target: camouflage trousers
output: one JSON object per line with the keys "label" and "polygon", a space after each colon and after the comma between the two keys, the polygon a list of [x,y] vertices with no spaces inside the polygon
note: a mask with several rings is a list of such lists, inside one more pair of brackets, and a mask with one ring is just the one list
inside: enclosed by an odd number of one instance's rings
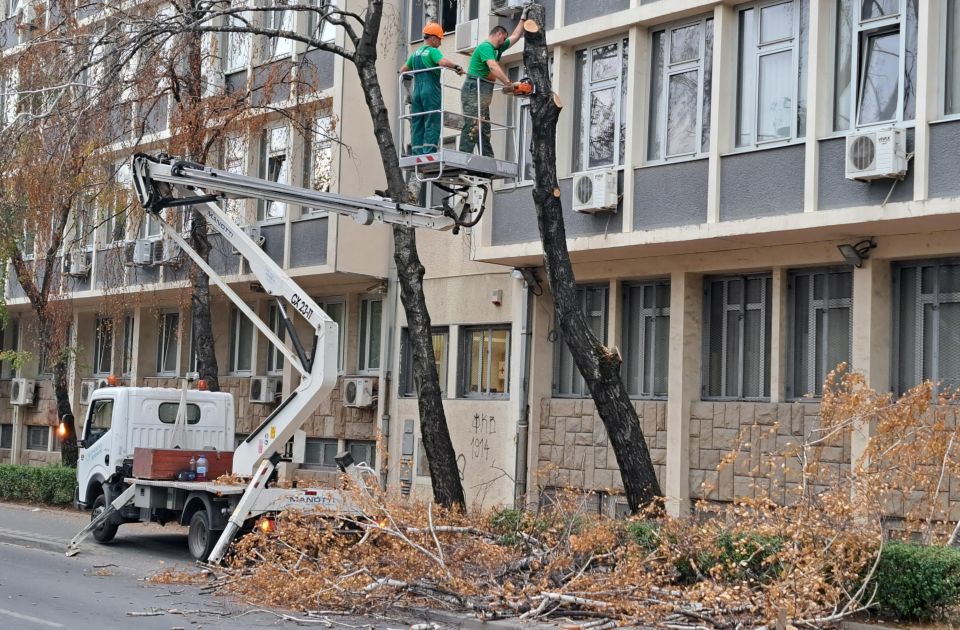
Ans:
{"label": "camouflage trousers", "polygon": [[459,148],[461,152],[472,153],[477,144],[479,135],[481,154],[488,157],[494,157],[491,141],[490,106],[493,94],[494,83],[468,75],[461,92],[461,102],[464,121],[459,142]]}

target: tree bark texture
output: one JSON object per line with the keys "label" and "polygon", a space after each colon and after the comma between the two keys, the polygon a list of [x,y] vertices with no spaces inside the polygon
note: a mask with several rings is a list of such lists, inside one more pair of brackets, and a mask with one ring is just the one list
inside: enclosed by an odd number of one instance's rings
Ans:
{"label": "tree bark texture", "polygon": [[[425,272],[417,251],[415,229],[395,224],[393,230],[396,264],[413,356],[414,381],[417,385],[422,438],[429,465],[435,501],[444,506],[466,509],[466,502],[442,402],[432,340],[431,321],[424,294],[423,277]],[[390,116],[383,97],[376,68],[377,48],[383,5],[382,0],[369,0],[362,34],[353,58],[372,120],[391,199],[406,201],[408,195],[393,137]]]}
{"label": "tree bark texture", "polygon": [[[525,29],[524,66],[535,87],[535,94],[531,99],[532,134],[531,141],[535,172],[535,185],[533,193],[544,256],[546,274],[554,297],[556,318],[559,323],[564,341],[571,350],[575,364],[584,378],[606,430],[617,460],[630,510],[635,512],[662,494],[637,415],[621,377],[621,359],[618,352],[604,346],[590,330],[577,298],[576,281],[568,251],[556,167],[556,130],[561,104],[552,90],[543,20],[544,8],[538,3],[528,8],[528,25]],[[536,28],[529,24],[529,19],[536,23]]]}

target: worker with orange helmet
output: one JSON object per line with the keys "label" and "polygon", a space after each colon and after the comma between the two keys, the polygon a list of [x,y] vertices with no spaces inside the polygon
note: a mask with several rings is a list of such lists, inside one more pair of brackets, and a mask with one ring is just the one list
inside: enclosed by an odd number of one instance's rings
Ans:
{"label": "worker with orange helmet", "polygon": [[441,97],[440,66],[452,69],[459,75],[463,74],[462,67],[444,58],[439,46],[444,36],[444,31],[441,25],[435,22],[430,22],[423,28],[424,44],[408,57],[406,62],[401,68],[400,73],[414,71],[414,87],[411,105],[411,149],[413,154],[424,154],[436,152],[439,147],[441,128]]}

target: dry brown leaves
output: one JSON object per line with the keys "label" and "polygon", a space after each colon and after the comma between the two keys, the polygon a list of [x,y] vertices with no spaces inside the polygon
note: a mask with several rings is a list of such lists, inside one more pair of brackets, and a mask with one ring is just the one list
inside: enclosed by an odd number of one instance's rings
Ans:
{"label": "dry brown leaves", "polygon": [[[370,613],[396,604],[441,607],[493,617],[516,616],[528,619],[555,616],[633,623],[722,627],[782,623],[825,625],[871,606],[870,576],[882,544],[885,519],[895,515],[907,530],[941,542],[949,535],[950,506],[945,490],[960,477],[952,409],[932,404],[931,387],[925,384],[896,401],[865,388],[859,375],[832,374],[821,406],[822,422],[801,444],[768,455],[769,470],[796,469],[796,477],[772,474],[759,485],[771,493],[733,504],[701,504],[693,517],[675,520],[649,514],[622,521],[582,513],[583,498],[575,493],[561,494],[550,507],[537,513],[508,510],[463,514],[361,488],[352,492],[361,514],[335,517],[292,511],[281,516],[276,534],[252,533],[236,543],[225,580],[231,590],[252,601],[307,610],[328,609]],[[845,440],[866,427],[872,432],[862,459],[842,473],[819,464],[818,450]]]}

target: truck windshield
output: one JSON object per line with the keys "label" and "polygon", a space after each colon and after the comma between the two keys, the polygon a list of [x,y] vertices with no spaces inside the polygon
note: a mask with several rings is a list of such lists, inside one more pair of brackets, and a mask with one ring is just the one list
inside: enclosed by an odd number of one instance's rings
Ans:
{"label": "truck windshield", "polygon": [[112,417],[113,399],[100,399],[92,401],[84,435],[86,448],[90,448],[111,429]]}

